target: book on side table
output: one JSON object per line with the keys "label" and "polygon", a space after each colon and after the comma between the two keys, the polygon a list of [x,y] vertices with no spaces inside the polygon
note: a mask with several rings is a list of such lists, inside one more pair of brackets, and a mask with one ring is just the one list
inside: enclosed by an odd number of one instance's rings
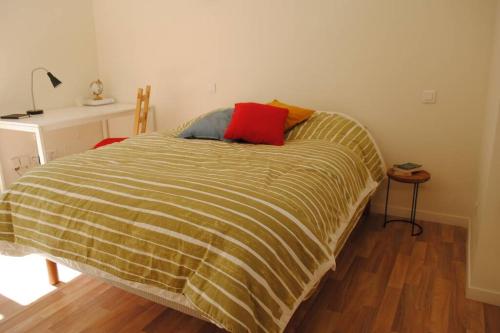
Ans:
{"label": "book on side table", "polygon": [[422,165],[415,163],[409,162],[405,162],[407,163],[398,164],[394,164],[393,167],[394,173],[395,175],[406,176],[410,176],[414,173],[422,170]]}

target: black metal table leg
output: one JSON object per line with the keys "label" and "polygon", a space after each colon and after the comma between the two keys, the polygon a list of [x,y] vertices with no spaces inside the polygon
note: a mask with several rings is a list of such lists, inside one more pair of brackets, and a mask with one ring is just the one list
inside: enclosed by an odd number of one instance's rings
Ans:
{"label": "black metal table leg", "polygon": [[[411,236],[417,236],[423,233],[423,228],[420,224],[416,223],[416,212],[418,197],[419,183],[414,183],[411,210],[409,219],[394,219],[388,220],[387,217],[388,203],[389,199],[390,185],[391,180],[389,176],[387,186],[386,199],[384,215],[384,223],[383,227],[385,228],[386,224],[393,222],[397,222],[408,223],[412,225]],[[414,230],[417,229],[417,231]]]}
{"label": "black metal table leg", "polygon": [[[421,234],[423,231],[423,227],[416,223],[416,210],[418,198],[419,184],[420,183],[415,183],[414,186],[413,194],[412,207],[411,215],[412,231],[412,236],[416,236]],[[415,228],[416,226],[419,230],[415,233]]]}

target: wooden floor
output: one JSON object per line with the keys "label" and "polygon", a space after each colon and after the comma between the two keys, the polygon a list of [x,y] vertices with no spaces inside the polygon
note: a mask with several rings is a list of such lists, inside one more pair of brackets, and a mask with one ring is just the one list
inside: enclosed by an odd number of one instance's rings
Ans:
{"label": "wooden floor", "polygon": [[[385,229],[381,228],[381,216],[372,216],[358,226],[337,261],[337,270],[329,274],[323,281],[321,289],[307,302],[302,305],[292,319],[286,332],[494,332],[500,332],[500,308],[464,299],[466,229],[424,222],[424,233],[416,238],[410,236],[408,225],[392,224]],[[0,323],[0,332],[219,332],[223,332],[210,324],[187,316],[128,293],[87,276],[82,276],[27,307],[22,307],[0,297],[0,311],[5,317]]]}

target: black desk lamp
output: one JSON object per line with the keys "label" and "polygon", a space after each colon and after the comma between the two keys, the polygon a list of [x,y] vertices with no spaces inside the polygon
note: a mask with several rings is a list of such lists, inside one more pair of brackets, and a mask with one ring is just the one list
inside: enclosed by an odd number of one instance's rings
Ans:
{"label": "black desk lamp", "polygon": [[50,72],[45,68],[44,67],[40,67],[33,69],[31,73],[31,89],[32,103],[33,109],[26,112],[29,115],[43,114],[43,110],[39,109],[39,110],[36,109],[35,100],[33,90],[33,77],[35,72],[41,70],[45,71],[51,82],[54,88],[55,88],[61,84],[62,82],[58,79]]}

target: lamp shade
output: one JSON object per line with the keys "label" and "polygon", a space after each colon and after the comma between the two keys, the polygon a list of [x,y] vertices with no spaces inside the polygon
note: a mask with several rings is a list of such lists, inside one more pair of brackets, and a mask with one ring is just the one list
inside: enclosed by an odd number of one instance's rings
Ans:
{"label": "lamp shade", "polygon": [[61,84],[62,82],[57,78],[50,72],[47,72],[47,76],[48,76],[54,88],[55,88]]}

